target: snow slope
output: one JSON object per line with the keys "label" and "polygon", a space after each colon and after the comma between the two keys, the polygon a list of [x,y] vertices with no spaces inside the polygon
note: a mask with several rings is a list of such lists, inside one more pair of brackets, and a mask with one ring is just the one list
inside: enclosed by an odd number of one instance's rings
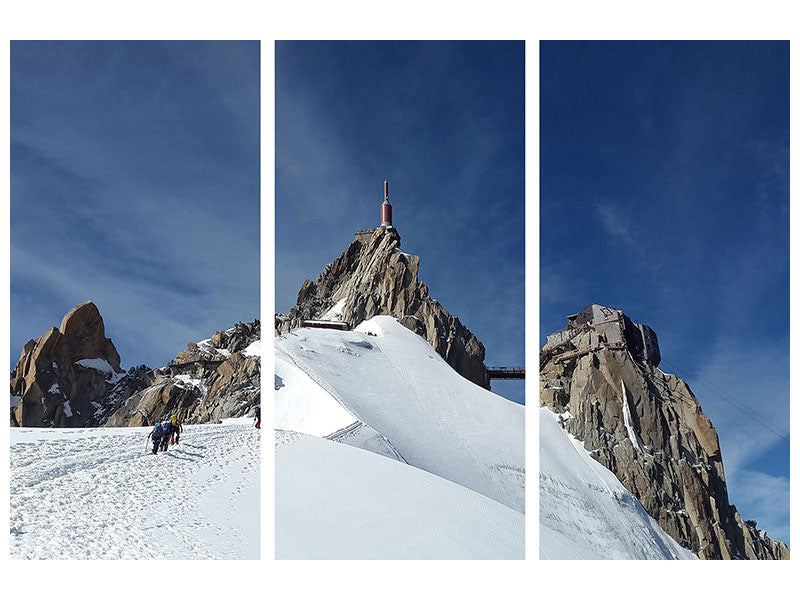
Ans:
{"label": "snow slope", "polygon": [[[305,328],[297,329],[276,340],[276,361],[290,361],[358,419],[384,435],[407,463],[474,490],[520,511],[524,511],[524,407],[481,388],[458,375],[423,339],[398,323],[393,317],[376,316],[350,332]],[[293,394],[289,386],[278,390],[278,394]],[[277,428],[294,429],[279,422]]]}
{"label": "snow slope", "polygon": [[276,545],[278,558],[357,559],[432,559],[437,558],[468,559],[522,558],[524,545],[524,515],[478,493],[426,472],[374,453],[331,441],[302,434],[278,431],[277,436],[276,465]]}
{"label": "snow slope", "polygon": [[581,442],[568,435],[558,424],[558,417],[547,408],[540,408],[540,559],[695,559],[695,555],[675,542],[644,509],[636,498],[626,489],[612,473],[592,458]]}
{"label": "snow slope", "polygon": [[276,429],[287,429],[318,436],[326,436],[357,422],[357,418],[342,405],[304,371],[295,365],[292,359],[283,352],[276,352],[275,361],[275,398],[276,406],[275,411]]}
{"label": "snow slope", "polygon": [[[523,558],[524,501],[524,408],[477,386],[457,374],[422,338],[405,328],[392,317],[377,316],[347,332],[324,329],[299,328],[276,339],[276,428],[328,438],[314,441],[306,436],[276,453],[276,468],[287,485],[276,484],[276,505],[292,509],[278,513],[277,531],[289,532],[275,539],[278,557],[320,556],[341,557],[351,551],[359,556],[456,558],[470,556]],[[333,511],[340,522],[349,522],[350,502],[373,520],[363,529],[325,527],[316,510]],[[408,518],[409,536],[387,537],[398,522]],[[481,512],[497,516],[494,530],[487,529],[481,521]],[[332,470],[326,475],[317,473],[320,461]],[[353,496],[355,489],[368,495],[359,501]],[[415,508],[406,514],[398,504]],[[351,544],[359,538],[362,550]]]}
{"label": "snow slope", "polygon": [[144,447],[149,428],[53,429],[11,428],[10,471],[10,557],[15,558],[54,559],[257,559],[259,555],[259,434],[250,419],[231,419],[217,425],[185,425],[180,444],[154,456]]}

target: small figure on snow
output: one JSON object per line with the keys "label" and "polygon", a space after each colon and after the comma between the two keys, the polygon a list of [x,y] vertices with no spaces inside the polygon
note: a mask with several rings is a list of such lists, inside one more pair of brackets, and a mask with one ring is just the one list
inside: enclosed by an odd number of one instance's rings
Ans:
{"label": "small figure on snow", "polygon": [[261,413],[260,408],[260,404],[255,407],[255,427],[260,430],[260,419]]}
{"label": "small figure on snow", "polygon": [[156,422],[152,430],[148,435],[148,439],[152,439],[153,443],[153,448],[152,453],[156,454],[161,443],[162,438],[163,434],[163,429],[161,423]]}
{"label": "small figure on snow", "polygon": [[178,419],[176,415],[172,415],[171,418],[172,433],[173,433],[172,443],[175,444],[179,443],[180,434],[182,431],[182,422]]}
{"label": "small figure on snow", "polygon": [[169,446],[172,430],[171,421],[167,420],[162,423],[163,436],[162,434],[161,451],[167,451]]}

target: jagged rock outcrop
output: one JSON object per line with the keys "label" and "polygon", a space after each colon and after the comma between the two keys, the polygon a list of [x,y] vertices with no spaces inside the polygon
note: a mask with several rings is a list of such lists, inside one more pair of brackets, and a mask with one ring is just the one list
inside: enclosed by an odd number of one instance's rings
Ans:
{"label": "jagged rock outcrop", "polygon": [[31,340],[24,346],[19,361],[11,374],[11,425],[40,427],[144,426],[176,413],[185,423],[216,422],[223,418],[249,415],[260,401],[260,359],[257,342],[260,338],[260,322],[238,323],[231,329],[216,332],[210,339],[191,344],[165,367],[153,370],[143,364],[125,371],[120,368],[120,358],[111,340],[105,337],[104,323],[96,306],[89,301],[72,308],[64,318],[59,329],[53,328],[36,340]]}
{"label": "jagged rock outcrop", "polygon": [[379,227],[367,241],[357,239],[313,281],[308,279],[301,287],[296,304],[287,315],[279,314],[275,316],[275,332],[279,335],[299,326],[302,320],[325,318],[346,321],[352,327],[376,315],[394,315],[403,325],[427,339],[433,348],[462,376],[488,389],[489,381],[484,363],[485,349],[481,342],[454,316],[448,313],[437,301],[430,297],[428,287],[418,279],[420,257],[401,252],[400,237],[396,229]]}
{"label": "jagged rock outcrop", "polygon": [[613,472],[668,534],[703,559],[788,559],[789,551],[783,543],[771,539],[752,522],[746,522],[729,502],[717,433],[687,384],[676,376],[664,373],[651,363],[634,357],[625,344],[624,334],[620,343],[610,343],[603,328],[584,323],[563,337],[569,340],[545,346],[540,355],[540,403],[560,414],[564,428],[582,442],[596,460]]}
{"label": "jagged rock outcrop", "polygon": [[97,410],[102,408],[110,391],[124,378],[119,355],[110,339],[106,338],[103,320],[96,306],[91,302],[85,302],[74,307],[65,315],[58,330],[54,326],[37,339],[26,343],[17,364],[11,374],[11,391],[12,403],[17,402],[11,418],[20,425],[31,427],[84,427],[92,424]]}
{"label": "jagged rock outcrop", "polygon": [[210,339],[195,343],[191,342],[168,365],[152,372],[153,377],[150,385],[125,398],[108,417],[104,424],[108,426],[138,426],[151,424],[175,414],[185,423],[217,422],[223,418],[249,416],[260,401],[260,357],[257,346],[260,339],[260,321],[250,323],[238,323],[229,330],[216,332]]}
{"label": "jagged rock outcrop", "polygon": [[95,411],[92,422],[87,425],[91,426],[99,426],[107,422],[110,416],[129,398],[152,385],[156,378],[156,373],[146,365],[140,365],[136,367],[131,367],[106,396],[101,406]]}

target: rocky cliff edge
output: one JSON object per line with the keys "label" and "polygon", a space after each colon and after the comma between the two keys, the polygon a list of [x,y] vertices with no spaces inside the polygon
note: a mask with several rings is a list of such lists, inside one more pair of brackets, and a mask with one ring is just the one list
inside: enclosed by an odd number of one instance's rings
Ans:
{"label": "rocky cliff edge", "polygon": [[544,347],[540,355],[540,403],[559,414],[563,428],[582,442],[595,459],[615,474],[622,484],[636,496],[647,511],[672,538],[704,559],[789,559],[789,551],[785,544],[771,539],[751,521],[745,521],[729,502],[717,432],[687,384],[676,376],[665,373],[645,361],[636,360],[626,348],[606,343],[602,333],[588,325],[566,343]]}
{"label": "rocky cliff edge", "polygon": [[301,320],[322,319],[346,321],[351,328],[376,315],[388,315],[396,317],[404,326],[424,337],[433,348],[462,376],[485,388],[489,389],[489,380],[484,363],[485,347],[472,332],[429,295],[428,287],[418,280],[420,257],[402,252],[400,245],[400,236],[394,228],[378,227],[367,241],[356,240],[314,280],[306,280],[299,291],[296,305],[286,314],[277,314],[275,320],[275,331],[277,336],[300,326]]}
{"label": "rocky cliff edge", "polygon": [[30,427],[60,427],[135,426],[148,425],[174,414],[187,423],[217,422],[224,418],[251,415],[260,400],[260,322],[238,323],[228,330],[218,331],[211,338],[191,344],[166,366],[154,370],[142,365],[123,371],[120,367],[120,357],[111,340],[105,337],[105,325],[98,309],[91,301],[74,306],[63,318],[59,329],[53,327],[38,338],[26,343],[10,378],[11,425]]}

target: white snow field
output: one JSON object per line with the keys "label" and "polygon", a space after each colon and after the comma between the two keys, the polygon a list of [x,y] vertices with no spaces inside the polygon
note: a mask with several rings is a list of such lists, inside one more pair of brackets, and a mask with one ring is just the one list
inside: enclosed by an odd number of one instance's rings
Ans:
{"label": "white snow field", "polygon": [[10,428],[10,557],[20,559],[259,559],[259,433],[250,418],[224,420],[222,424],[186,425],[179,444],[171,446],[167,452],[151,455],[152,444],[144,445],[150,428],[44,429],[34,428]]}
{"label": "white snow field", "polygon": [[469,489],[398,461],[340,443],[298,433],[278,431],[277,436],[276,465],[276,556],[287,559],[472,559],[521,558],[524,541],[524,515]]}
{"label": "white snow field", "polygon": [[657,522],[650,517],[633,494],[628,491],[611,472],[592,458],[581,442],[565,432],[558,423],[558,416],[546,408],[540,408],[540,559],[697,559],[690,550],[683,548],[661,529]]}
{"label": "white snow field", "polygon": [[419,336],[399,324],[393,317],[377,316],[359,325],[354,331],[300,328],[276,339],[276,427],[278,431],[276,458],[276,557],[284,558],[524,558],[524,408],[463,379]]}

